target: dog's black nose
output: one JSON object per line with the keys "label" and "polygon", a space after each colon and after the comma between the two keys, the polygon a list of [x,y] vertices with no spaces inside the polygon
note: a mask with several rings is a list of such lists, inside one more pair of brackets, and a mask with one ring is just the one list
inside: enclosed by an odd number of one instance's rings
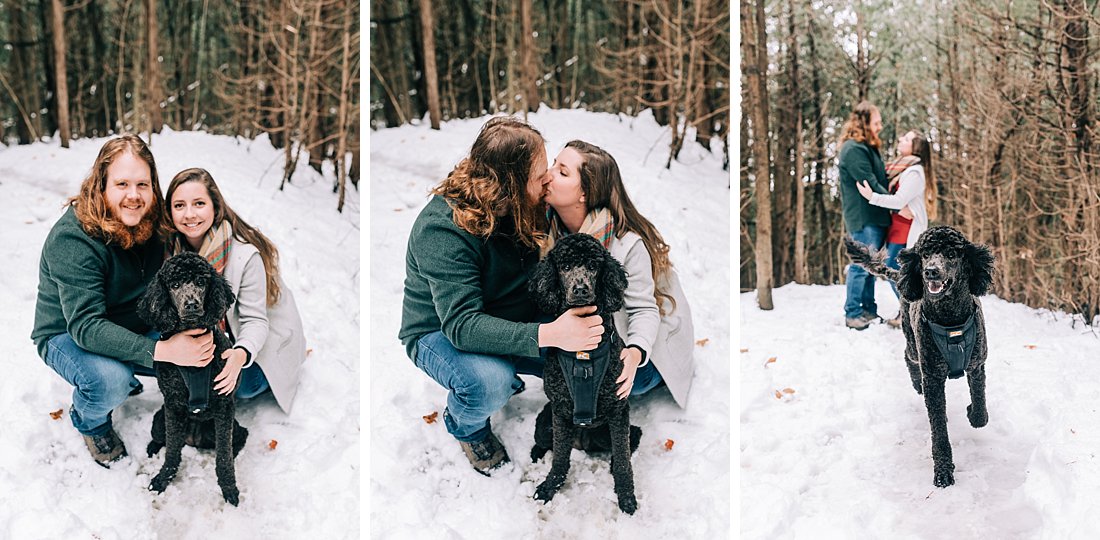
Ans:
{"label": "dog's black nose", "polygon": [[937,281],[942,281],[943,277],[942,271],[938,268],[927,268],[923,270],[923,275],[926,280]]}
{"label": "dog's black nose", "polygon": [[582,284],[577,284],[572,287],[572,291],[573,295],[587,295],[589,292],[589,288],[586,284],[580,283]]}
{"label": "dog's black nose", "polygon": [[184,303],[185,310],[190,311],[198,310],[201,304],[196,300],[186,300]]}

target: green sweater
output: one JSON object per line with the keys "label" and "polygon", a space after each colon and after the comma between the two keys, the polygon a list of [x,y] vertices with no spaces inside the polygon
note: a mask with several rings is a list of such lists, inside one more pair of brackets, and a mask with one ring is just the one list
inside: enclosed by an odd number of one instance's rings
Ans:
{"label": "green sweater", "polygon": [[885,194],[889,194],[886,188],[888,184],[884,164],[878,151],[865,144],[849,139],[842,145],[838,159],[839,177],[843,216],[848,233],[859,231],[869,224],[888,228],[891,222],[889,211],[884,208],[871,205],[858,191],[856,183],[866,179],[874,192]]}
{"label": "green sweater", "polygon": [[417,341],[428,333],[440,331],[457,349],[473,353],[538,357],[538,311],[527,292],[528,278],[538,260],[537,252],[519,245],[510,234],[514,227],[507,218],[488,238],[475,237],[454,224],[451,208],[443,197],[435,196],[420,213],[414,224],[408,240],[401,327],[399,336],[410,358],[415,358]]}
{"label": "green sweater", "polygon": [[163,245],[155,239],[126,251],[115,245],[106,245],[102,240],[91,237],[84,231],[71,206],[49,232],[41,253],[38,293],[32,337],[41,357],[45,358],[48,340],[55,335],[68,333],[79,347],[90,352],[152,367],[156,341],[143,335],[151,328],[138,317],[137,305],[147,286],[163,262]]}

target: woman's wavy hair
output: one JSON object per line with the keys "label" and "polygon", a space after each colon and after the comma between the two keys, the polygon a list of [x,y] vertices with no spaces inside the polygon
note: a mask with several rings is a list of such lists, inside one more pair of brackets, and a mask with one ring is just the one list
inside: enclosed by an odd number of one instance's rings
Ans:
{"label": "woman's wavy hair", "polygon": [[913,131],[915,136],[912,141],[912,151],[913,155],[919,157],[925,176],[925,203],[928,220],[931,221],[936,218],[937,212],[938,190],[933,167],[932,152],[931,143],[927,137],[919,132]]}
{"label": "woman's wavy hair", "polygon": [[877,107],[867,101],[861,101],[852,111],[842,128],[839,143],[842,144],[848,139],[852,139],[858,142],[866,144],[876,149],[881,148],[881,141],[877,135],[870,128],[872,114],[879,111]]}
{"label": "woman's wavy hair", "polygon": [[589,209],[608,208],[612,218],[615,237],[621,238],[628,232],[634,232],[641,237],[651,260],[651,270],[655,284],[654,297],[662,315],[666,314],[661,300],[667,300],[675,311],[675,300],[667,291],[660,289],[661,279],[671,271],[672,265],[668,254],[670,249],[654,225],[637,211],[627,193],[616,160],[601,147],[579,140],[573,140],[566,144],[565,148],[571,148],[580,154],[582,161],[579,171],[582,191]]}
{"label": "woman's wavy hair", "polygon": [[[163,198],[154,158],[145,142],[134,134],[125,134],[108,141],[102,146],[89,174],[82,182],[79,194],[69,199],[66,204],[73,207],[76,216],[85,232],[90,236],[101,239],[108,244],[116,244],[125,250],[146,242],[168,221],[164,211]],[[146,163],[150,171],[151,188],[154,195],[154,203],[136,227],[129,227],[119,220],[109,207],[105,195],[108,168],[123,152],[127,152]]]}
{"label": "woman's wavy hair", "polygon": [[[266,277],[266,303],[269,307],[278,303],[281,293],[279,282],[279,254],[273,243],[257,229],[251,226],[236,214],[229,206],[209,172],[200,168],[190,168],[179,172],[173,177],[166,191],[164,206],[166,214],[171,216],[171,203],[174,193],[178,187],[187,182],[198,182],[206,188],[215,212],[211,229],[218,227],[224,220],[228,220],[233,232],[233,237],[240,241],[253,245],[258,250],[264,265]],[[191,251],[190,246],[174,226],[173,220],[168,219],[162,231],[169,240],[169,248],[173,254],[186,250]]]}
{"label": "woman's wavy hair", "polygon": [[535,159],[545,155],[545,140],[535,128],[524,122],[510,117],[497,117],[489,120],[482,128],[474,142],[470,152],[432,192],[445,198],[453,211],[453,220],[457,226],[477,237],[486,237],[498,227],[501,218],[512,219],[517,241],[530,248],[537,249],[546,236],[546,219],[540,204],[533,204],[528,200],[527,186]]}

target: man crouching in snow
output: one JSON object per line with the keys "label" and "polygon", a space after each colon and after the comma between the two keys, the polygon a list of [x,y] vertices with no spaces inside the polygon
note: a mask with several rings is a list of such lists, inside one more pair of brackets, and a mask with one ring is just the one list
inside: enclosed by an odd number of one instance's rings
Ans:
{"label": "man crouching in snow", "polygon": [[140,137],[125,134],[104,144],[78,194],[67,202],[68,209],[51,229],[41,253],[34,327],[31,337],[45,363],[74,387],[69,415],[95,461],[104,467],[126,455],[125,447],[112,426],[111,412],[127,398],[143,389],[135,374],[154,376],[154,360],[188,366],[203,366],[212,360],[214,348],[212,334],[193,329],[164,341],[137,316],[137,304],[164,259],[163,243],[157,235],[166,219],[165,207],[152,154]]}
{"label": "man crouching in snow", "polygon": [[539,312],[527,294],[527,280],[538,261],[538,241],[545,237],[545,217],[542,203],[549,180],[544,138],[531,126],[514,118],[496,117],[485,123],[466,158],[431,192],[435,195],[416,219],[408,241],[400,338],[414,364],[449,391],[443,422],[457,440],[475,470],[485,475],[510,460],[504,447],[491,430],[489,417],[524,387],[517,374],[542,375],[541,347],[557,347],[568,350],[589,350],[599,344],[603,329],[600,316],[581,317],[595,311],[595,306],[574,307],[550,323],[539,324]]}

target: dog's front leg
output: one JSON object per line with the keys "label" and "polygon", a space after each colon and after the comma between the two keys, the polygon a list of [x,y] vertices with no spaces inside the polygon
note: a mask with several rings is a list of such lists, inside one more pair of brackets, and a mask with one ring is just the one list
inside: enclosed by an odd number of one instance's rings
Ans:
{"label": "dog's front leg", "polygon": [[945,398],[945,385],[946,377],[932,373],[928,373],[923,381],[925,401],[931,428],[932,454],[934,465],[934,485],[938,487],[946,487],[954,484],[952,451],[948,435]]}
{"label": "dog's front leg", "polygon": [[551,469],[546,479],[537,487],[534,499],[549,502],[563,484],[570,468],[570,459],[575,428],[571,418],[571,408],[564,416],[556,409],[553,415],[553,437],[552,448],[553,456]]}
{"label": "dog's front leg", "polygon": [[967,413],[968,419],[971,425],[976,428],[984,427],[988,422],[988,415],[985,396],[985,375],[984,364],[967,373],[971,399],[971,403],[967,408]]}
{"label": "dog's front leg", "polygon": [[218,482],[225,500],[236,507],[239,501],[239,491],[236,484],[235,475],[233,440],[234,424],[234,407],[228,405],[215,416],[216,456],[216,470]]}
{"label": "dog's front leg", "polygon": [[188,419],[183,415],[187,413],[165,407],[164,411],[166,448],[165,461],[160,472],[155,476],[148,488],[159,493],[164,491],[178,471],[181,461],[181,454],[184,443],[184,432],[187,428]]}
{"label": "dog's front leg", "polygon": [[612,447],[611,470],[614,480],[614,487],[618,500],[619,509],[628,514],[634,514],[638,506],[635,494],[631,461],[629,409],[625,402],[622,411],[609,420]]}

